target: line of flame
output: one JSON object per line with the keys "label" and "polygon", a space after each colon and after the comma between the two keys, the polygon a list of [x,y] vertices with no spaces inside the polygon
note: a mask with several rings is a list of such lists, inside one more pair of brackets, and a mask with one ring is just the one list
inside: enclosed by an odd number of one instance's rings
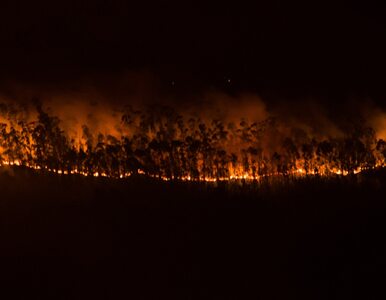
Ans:
{"label": "line of flame", "polygon": [[[136,173],[148,176],[151,178],[156,178],[165,181],[175,180],[184,181],[216,182],[223,181],[239,181],[237,180],[255,181],[266,177],[279,176],[283,174],[277,172],[261,175],[256,175],[254,176],[247,173],[240,175],[233,174],[228,177],[215,177],[217,178],[199,176],[197,179],[190,176],[185,176],[172,179],[165,176],[158,176],[146,174],[144,171],[139,169]],[[104,173],[95,172],[91,173],[84,172],[76,169],[70,170],[58,170],[29,164],[16,160],[12,162],[8,161],[1,161],[0,166],[23,166],[31,169],[40,170],[45,169],[43,170],[61,175],[81,175],[87,177],[96,177],[117,178]],[[287,172],[287,175],[293,175],[299,177],[320,175],[318,176],[327,176],[329,175],[312,171],[306,172],[303,168],[299,168],[296,170],[291,172]],[[354,174],[358,174],[366,170],[374,169],[384,167],[386,166],[384,163],[378,163],[374,168],[365,168],[359,167],[353,171]],[[345,170],[341,170],[336,168],[331,169],[328,173],[342,176],[346,176],[350,173]],[[120,179],[132,177],[133,173],[124,173],[119,175]]]}

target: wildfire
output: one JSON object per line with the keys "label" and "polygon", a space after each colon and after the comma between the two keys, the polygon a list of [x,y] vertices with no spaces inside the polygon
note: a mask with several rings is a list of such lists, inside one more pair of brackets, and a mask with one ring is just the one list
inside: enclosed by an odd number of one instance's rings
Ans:
{"label": "wildfire", "polygon": [[26,119],[24,112],[2,104],[0,114],[0,165],[9,166],[24,166],[32,169],[43,170],[61,175],[75,174],[92,177],[125,178],[138,174],[167,181],[173,180],[210,182],[227,181],[259,181],[265,178],[277,176],[287,177],[324,176],[356,174],[366,170],[385,166],[386,156],[386,142],[377,138],[374,130],[359,123],[347,130],[344,137],[324,137],[312,136],[297,129],[294,134],[288,134],[288,129],[282,132],[278,123],[271,119],[249,123],[243,120],[238,124],[228,123],[218,120],[202,120],[198,118],[185,119],[170,108],[153,109],[143,112],[131,110],[123,111],[117,122],[121,128],[109,134],[95,132],[86,126],[82,127],[82,137],[77,139],[61,127],[60,119],[47,113],[41,106],[37,106],[34,120]]}

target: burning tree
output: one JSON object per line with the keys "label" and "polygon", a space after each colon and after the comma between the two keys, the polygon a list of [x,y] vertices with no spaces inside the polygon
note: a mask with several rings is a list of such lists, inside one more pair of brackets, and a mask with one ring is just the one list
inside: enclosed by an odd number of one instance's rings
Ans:
{"label": "burning tree", "polygon": [[127,107],[123,110],[120,120],[124,130],[120,131],[119,135],[94,131],[84,124],[82,128],[82,141],[78,141],[62,128],[61,120],[36,102],[34,108],[35,117],[25,113],[26,108],[0,104],[0,163],[5,164],[15,164],[65,173],[78,173],[86,175],[105,176],[117,178],[139,173],[168,180],[204,180],[251,179],[258,180],[273,175],[279,175],[292,178],[296,176],[341,174],[352,173],[384,165],[386,158],[386,141],[376,139],[375,131],[362,120],[350,123],[344,130],[344,137],[318,137],[296,127],[286,134],[279,128],[277,120],[272,118],[258,122],[250,122],[244,119],[237,123],[226,123],[219,119],[208,120],[197,117],[185,118],[170,107],[160,105],[150,107],[142,111]]}

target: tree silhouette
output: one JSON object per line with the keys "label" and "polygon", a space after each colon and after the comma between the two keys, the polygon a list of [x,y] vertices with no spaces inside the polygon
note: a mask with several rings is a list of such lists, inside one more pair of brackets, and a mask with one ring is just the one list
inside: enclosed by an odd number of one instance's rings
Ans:
{"label": "tree silhouette", "polygon": [[122,128],[119,135],[103,134],[83,125],[81,141],[68,136],[61,126],[60,120],[43,107],[39,101],[35,101],[36,119],[27,119],[26,107],[0,103],[0,162],[26,165],[39,168],[70,173],[76,172],[89,175],[98,174],[116,178],[139,173],[154,177],[172,179],[190,178],[192,180],[222,179],[247,176],[251,179],[263,180],[274,174],[289,178],[313,174],[328,175],[335,173],[354,173],[358,170],[384,165],[386,160],[386,141],[376,139],[375,131],[360,119],[346,122],[342,137],[320,139],[295,126],[286,131],[282,130],[283,125],[273,118],[251,123],[245,119],[241,119],[239,123],[228,122],[218,119],[202,119],[198,117],[185,118],[169,107],[162,105],[147,106],[142,110],[136,110],[129,106],[123,109],[120,121]]}

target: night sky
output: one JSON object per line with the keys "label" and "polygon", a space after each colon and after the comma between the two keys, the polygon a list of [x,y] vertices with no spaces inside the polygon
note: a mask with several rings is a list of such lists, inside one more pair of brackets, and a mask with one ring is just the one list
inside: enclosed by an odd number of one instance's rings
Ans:
{"label": "night sky", "polygon": [[327,99],[354,97],[370,97],[380,104],[386,93],[384,88],[386,80],[386,4],[374,1],[319,1],[255,1],[254,5],[239,1],[198,4],[194,1],[158,1],[151,2],[135,1],[64,1],[16,1],[2,2],[0,12],[0,77],[4,86],[11,81],[29,84],[64,84],[82,79],[103,78],[118,78],[128,72],[146,72],[156,78],[162,90],[173,93],[188,94],[203,90],[214,89],[231,93],[254,92],[265,97],[286,97],[290,98],[321,97]]}

